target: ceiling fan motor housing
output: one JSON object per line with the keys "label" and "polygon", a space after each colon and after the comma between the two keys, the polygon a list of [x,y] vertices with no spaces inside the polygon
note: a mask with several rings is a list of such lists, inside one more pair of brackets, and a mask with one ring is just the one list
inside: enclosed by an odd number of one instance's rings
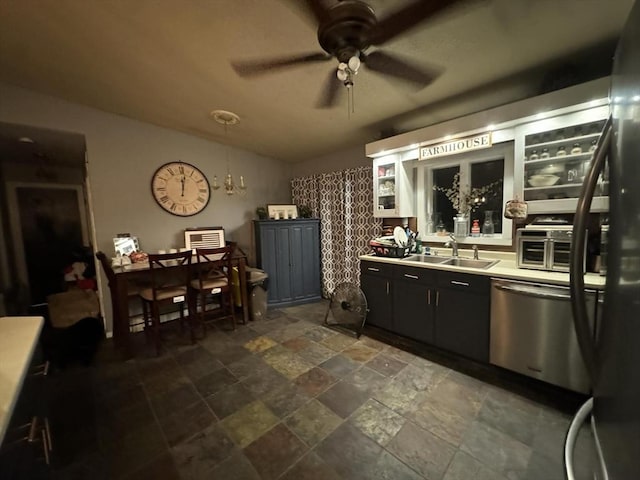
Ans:
{"label": "ceiling fan motor housing", "polygon": [[339,62],[347,63],[351,57],[358,56],[369,47],[369,34],[377,22],[374,10],[364,2],[357,0],[345,0],[332,6],[327,12],[328,16],[327,20],[318,27],[318,40],[321,47],[328,53],[336,57]]}

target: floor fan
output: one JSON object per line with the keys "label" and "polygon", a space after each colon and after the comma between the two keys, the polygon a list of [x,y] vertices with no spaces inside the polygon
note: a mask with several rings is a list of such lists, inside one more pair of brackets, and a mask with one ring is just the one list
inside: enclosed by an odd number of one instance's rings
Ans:
{"label": "floor fan", "polygon": [[[365,295],[357,285],[346,282],[336,286],[331,297],[329,307],[325,316],[324,324],[329,327],[335,327],[339,329],[343,329],[355,334],[358,339],[361,334],[366,320],[367,310],[367,303]],[[330,313],[333,321],[329,321]]]}

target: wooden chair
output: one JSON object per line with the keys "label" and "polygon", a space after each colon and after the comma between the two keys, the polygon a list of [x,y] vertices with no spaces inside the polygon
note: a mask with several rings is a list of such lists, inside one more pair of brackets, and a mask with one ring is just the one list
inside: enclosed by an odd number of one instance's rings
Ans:
{"label": "wooden chair", "polygon": [[[192,256],[192,251],[163,254],[149,254],[149,274],[151,287],[141,290],[139,295],[142,301],[144,322],[147,335],[153,334],[157,354],[159,355],[161,347],[160,326],[160,315],[167,306],[179,305],[180,324],[182,328],[185,319],[184,308],[188,303],[188,290],[190,278],[190,268]],[[189,314],[188,319],[192,342],[195,342],[191,317]]]}
{"label": "wooden chair", "polygon": [[[235,331],[236,325],[233,300],[232,283],[232,256],[234,249],[233,245],[219,248],[196,249],[196,255],[197,261],[191,265],[192,277],[190,284],[191,293],[190,295],[191,315],[201,324],[204,333],[205,323],[205,317],[210,314],[215,314],[214,319],[230,318]],[[207,300],[211,297],[218,297],[218,308],[207,309]]]}

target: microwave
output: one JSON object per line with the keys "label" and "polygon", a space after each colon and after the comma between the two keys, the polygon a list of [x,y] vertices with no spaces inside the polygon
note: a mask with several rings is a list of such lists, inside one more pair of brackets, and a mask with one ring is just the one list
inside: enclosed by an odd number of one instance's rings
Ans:
{"label": "microwave", "polygon": [[[518,229],[516,234],[517,262],[518,268],[525,268],[552,271],[569,272],[572,236],[572,227],[568,226],[559,227],[541,226],[531,226]],[[586,235],[583,247],[586,254]],[[586,264],[586,255],[584,257],[583,272]]]}

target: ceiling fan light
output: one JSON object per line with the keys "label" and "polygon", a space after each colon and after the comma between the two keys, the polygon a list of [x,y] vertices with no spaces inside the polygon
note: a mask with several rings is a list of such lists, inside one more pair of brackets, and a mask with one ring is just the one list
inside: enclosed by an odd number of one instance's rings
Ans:
{"label": "ceiling fan light", "polygon": [[357,72],[361,64],[359,57],[354,55],[349,59],[348,64],[349,69],[353,71],[353,72]]}
{"label": "ceiling fan light", "polygon": [[346,69],[348,65],[346,63],[342,62],[340,62],[338,66],[338,70],[340,70],[342,71]]}
{"label": "ceiling fan light", "polygon": [[346,81],[348,77],[348,75],[345,70],[338,70],[337,73],[337,78],[341,81]]}

